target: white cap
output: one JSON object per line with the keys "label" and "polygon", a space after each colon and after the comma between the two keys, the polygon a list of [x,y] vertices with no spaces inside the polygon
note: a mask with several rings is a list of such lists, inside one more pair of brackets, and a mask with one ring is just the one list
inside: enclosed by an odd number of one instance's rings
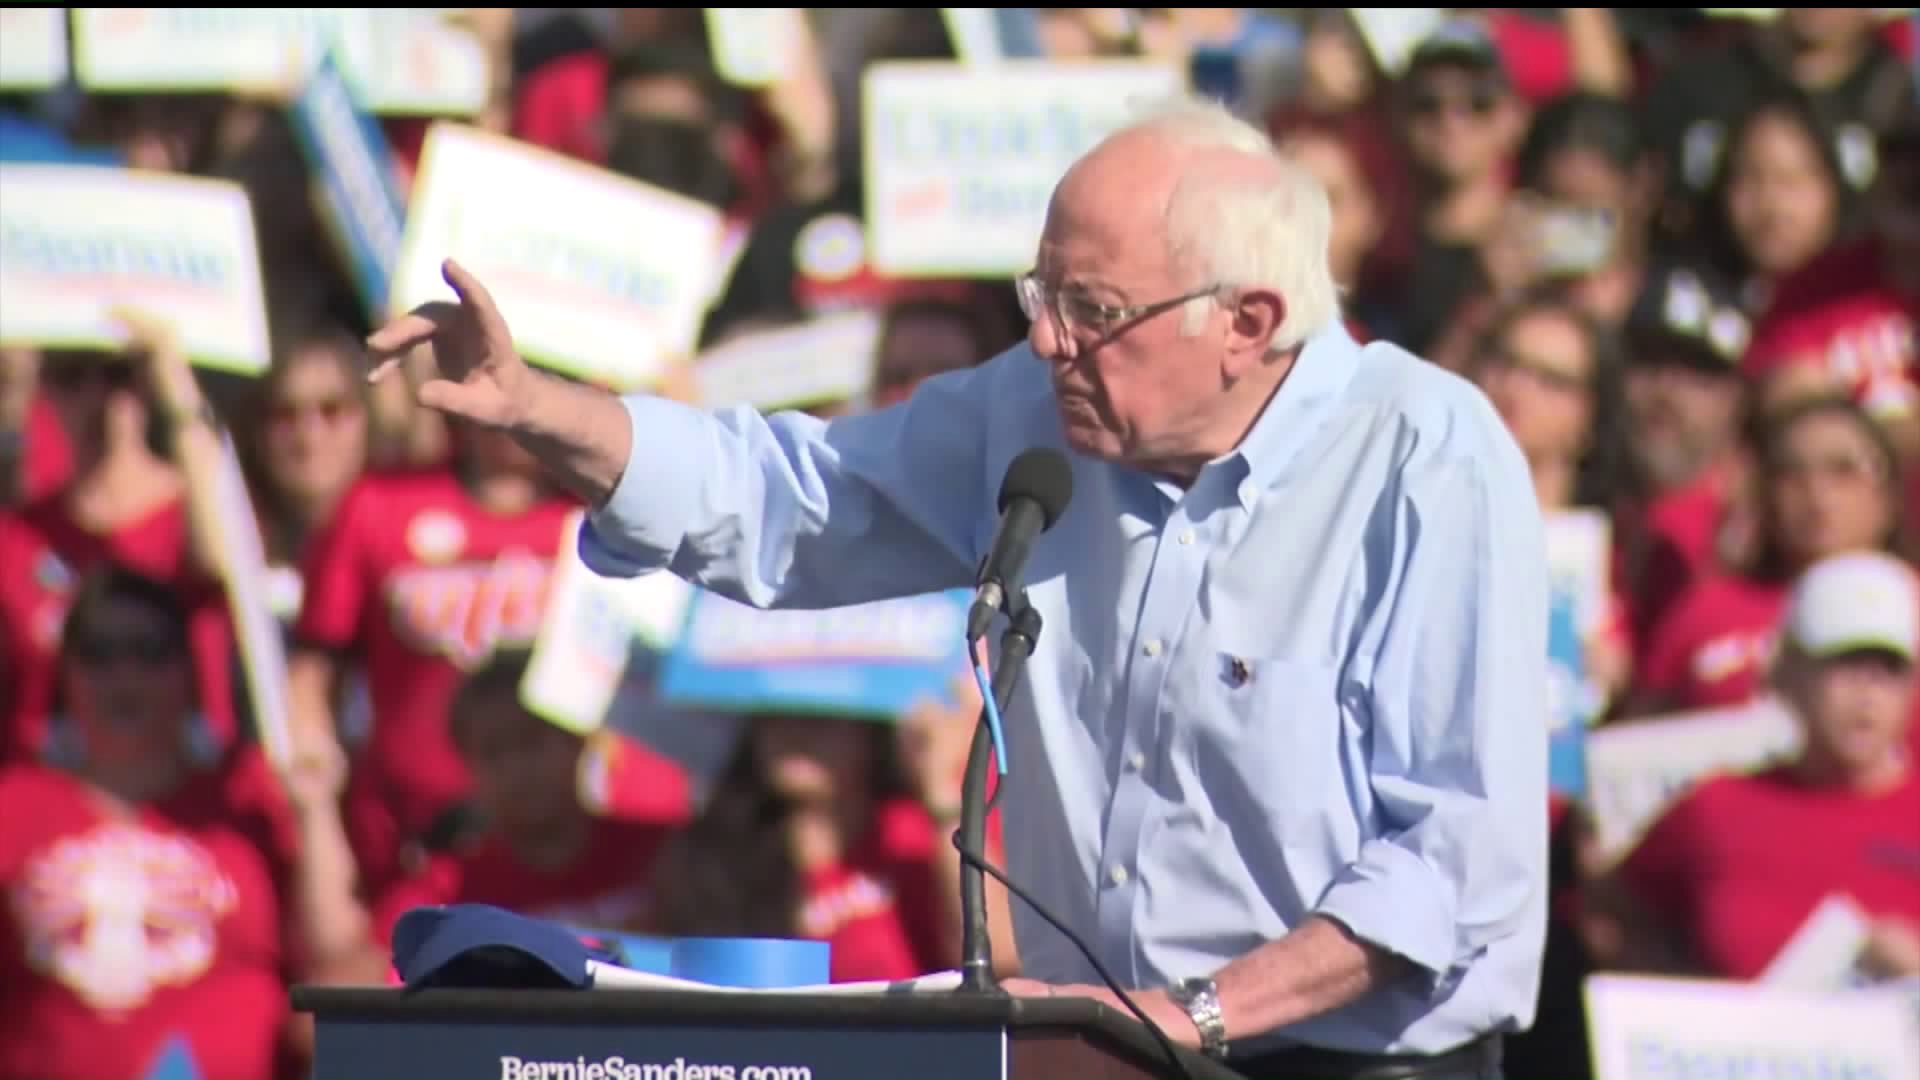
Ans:
{"label": "white cap", "polygon": [[1818,659],[1855,651],[1880,650],[1891,652],[1911,663],[1920,658],[1920,581],[1905,562],[1880,552],[1854,552],[1827,558],[1807,570],[1795,583],[1788,603],[1784,632],[1801,653]]}

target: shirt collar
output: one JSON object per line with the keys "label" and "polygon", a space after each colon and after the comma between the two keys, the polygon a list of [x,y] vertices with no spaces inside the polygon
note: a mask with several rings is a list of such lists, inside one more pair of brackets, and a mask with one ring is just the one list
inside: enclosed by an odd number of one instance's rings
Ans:
{"label": "shirt collar", "polygon": [[1254,424],[1234,452],[1208,466],[1209,471],[1233,462],[1244,478],[1237,491],[1242,508],[1251,509],[1260,492],[1271,486],[1282,474],[1325,417],[1328,404],[1345,390],[1359,363],[1360,349],[1342,320],[1336,319],[1331,326],[1309,339],[1295,358],[1294,364]]}

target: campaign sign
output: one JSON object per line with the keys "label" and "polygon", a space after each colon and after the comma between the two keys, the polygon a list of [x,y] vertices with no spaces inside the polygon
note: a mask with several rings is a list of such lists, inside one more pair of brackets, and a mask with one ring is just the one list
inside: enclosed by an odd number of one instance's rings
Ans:
{"label": "campaign sign", "polygon": [[81,87],[93,92],[250,92],[273,94],[288,91],[328,49],[338,49],[343,70],[375,112],[423,115],[473,115],[486,106],[490,89],[489,65],[483,46],[472,33],[447,24],[436,9],[310,8],[77,8],[72,13],[74,70]]}
{"label": "campaign sign", "polygon": [[125,346],[128,332],[110,314],[118,306],[163,313],[178,329],[186,352],[197,363],[242,374],[256,374],[268,367],[270,349],[252,212],[246,192],[236,183],[170,174],[94,166],[0,163],[0,342],[73,349],[117,349]]}
{"label": "campaign sign", "polygon": [[450,256],[485,283],[514,329],[517,344],[530,359],[581,379],[625,390],[649,384],[671,360],[691,356],[709,300],[722,238],[722,214],[705,204],[514,139],[443,121],[427,135],[414,184],[388,306],[395,312],[454,296],[442,279],[441,263]]}
{"label": "campaign sign", "polygon": [[1828,1078],[1852,1080],[1907,1080],[1920,1075],[1920,1015],[1907,994],[1895,989],[1806,992],[1757,984],[1702,980],[1604,975],[1588,977],[1585,992],[1595,1076],[1613,1080],[1732,1080],[1736,1078]]}
{"label": "campaign sign", "polygon": [[39,90],[56,86],[66,78],[68,68],[67,21],[65,8],[10,6],[0,7],[0,90]]}
{"label": "campaign sign", "polygon": [[1023,60],[978,67],[954,62],[885,62],[867,67],[863,79],[865,190],[870,259],[876,271],[893,276],[1006,276],[1032,268],[1051,192],[1070,164],[1129,119],[1133,107],[1180,91],[1186,75],[1173,67],[1145,61],[1093,61],[1064,64]]}
{"label": "campaign sign", "polygon": [[685,628],[663,666],[659,695],[667,703],[744,712],[772,711],[813,712],[892,718],[922,699],[948,697],[948,687],[966,663],[965,614],[972,595],[963,589],[836,609],[763,611],[705,592],[695,595]]}
{"label": "campaign sign", "polygon": [[692,368],[701,404],[714,409],[744,404],[766,411],[809,407],[825,403],[857,399],[870,391],[881,332],[879,315],[869,309],[830,313],[799,324],[743,334],[701,354]]}
{"label": "campaign sign", "polygon": [[290,102],[286,117],[315,178],[322,215],[345,259],[366,311],[377,320],[386,315],[390,270],[397,263],[405,219],[405,205],[387,138],[343,73],[333,51],[324,54],[299,95]]}
{"label": "campaign sign", "polygon": [[1554,590],[1551,596],[1548,643],[1549,651],[1547,719],[1549,723],[1549,775],[1551,791],[1576,799],[1583,797],[1586,785],[1584,750],[1586,730],[1597,710],[1589,682],[1585,677],[1582,642],[1577,623],[1575,598],[1568,591]]}

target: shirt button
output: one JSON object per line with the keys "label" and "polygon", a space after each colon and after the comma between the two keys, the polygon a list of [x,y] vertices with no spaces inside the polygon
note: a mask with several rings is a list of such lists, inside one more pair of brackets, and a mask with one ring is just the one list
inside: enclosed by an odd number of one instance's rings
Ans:
{"label": "shirt button", "polygon": [[1192,529],[1182,530],[1178,538],[1178,542],[1182,545],[1191,545],[1194,541],[1195,535]]}
{"label": "shirt button", "polygon": [[1250,482],[1242,484],[1237,492],[1242,501],[1250,503],[1255,500],[1257,493],[1255,485]]}
{"label": "shirt button", "polygon": [[1158,639],[1153,639],[1146,642],[1143,648],[1144,653],[1149,657],[1157,657],[1161,651],[1162,645]]}
{"label": "shirt button", "polygon": [[1144,770],[1146,759],[1144,754],[1139,752],[1134,752],[1127,760],[1128,767],[1133,771],[1138,772]]}
{"label": "shirt button", "polygon": [[1129,873],[1123,865],[1116,864],[1110,870],[1108,876],[1112,886],[1124,886],[1129,878]]}

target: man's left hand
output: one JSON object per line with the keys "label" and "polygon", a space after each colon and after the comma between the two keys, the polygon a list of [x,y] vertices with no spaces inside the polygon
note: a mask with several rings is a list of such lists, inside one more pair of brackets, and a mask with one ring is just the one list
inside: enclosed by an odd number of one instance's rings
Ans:
{"label": "man's left hand", "polygon": [[[1187,1011],[1162,990],[1141,990],[1130,993],[1131,1000],[1176,1044],[1195,1050],[1201,1045],[1199,1033]],[[1112,991],[1103,986],[1091,984],[1051,984],[1023,978],[1010,978],[1002,981],[1001,986],[1008,994],[1018,997],[1075,997],[1092,999],[1131,1019],[1134,1014]]]}

